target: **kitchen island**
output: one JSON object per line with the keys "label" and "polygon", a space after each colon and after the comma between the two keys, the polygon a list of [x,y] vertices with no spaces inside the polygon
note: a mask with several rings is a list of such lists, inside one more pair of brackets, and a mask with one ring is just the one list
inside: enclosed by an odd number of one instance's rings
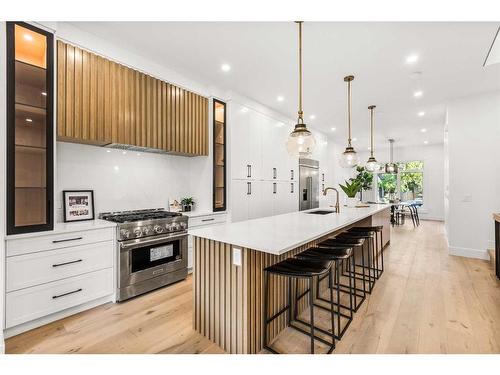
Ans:
{"label": "kitchen island", "polygon": [[[314,214],[318,210],[332,210],[331,207],[303,211],[198,229],[188,231],[194,238],[194,328],[229,353],[259,353],[262,348],[263,318],[264,274],[263,269],[281,260],[291,257],[330,236],[343,231],[352,226],[361,226],[384,225],[383,240],[384,247],[390,242],[390,205],[371,205],[363,208],[351,208],[341,207],[340,213]],[[271,276],[269,306],[273,315],[286,305],[286,280]],[[283,315],[273,321],[269,328],[270,341],[286,327],[286,316]],[[300,312],[308,306],[304,298],[298,306]],[[306,283],[299,283],[299,289],[304,290]]]}

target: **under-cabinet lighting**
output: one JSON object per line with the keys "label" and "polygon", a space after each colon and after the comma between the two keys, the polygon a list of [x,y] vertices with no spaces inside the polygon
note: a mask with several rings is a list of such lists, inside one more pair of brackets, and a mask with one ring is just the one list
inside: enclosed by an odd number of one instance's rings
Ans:
{"label": "under-cabinet lighting", "polygon": [[25,121],[29,123],[32,123],[34,121],[30,118],[26,118]]}
{"label": "under-cabinet lighting", "polygon": [[284,101],[284,97],[282,96],[278,96],[277,99],[278,102],[283,102]]}

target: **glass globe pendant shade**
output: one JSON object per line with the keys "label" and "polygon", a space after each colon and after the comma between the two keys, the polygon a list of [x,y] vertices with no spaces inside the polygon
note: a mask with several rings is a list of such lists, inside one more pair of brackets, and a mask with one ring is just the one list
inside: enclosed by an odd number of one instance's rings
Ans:
{"label": "glass globe pendant shade", "polygon": [[380,165],[373,156],[369,158],[365,166],[365,169],[370,172],[374,172],[379,170],[380,169]]}
{"label": "glass globe pendant shade", "polygon": [[349,146],[345,149],[345,150],[341,156],[340,161],[341,166],[344,168],[352,168],[358,165],[358,156],[353,147]]}
{"label": "glass globe pendant shade", "polygon": [[387,163],[385,166],[385,172],[391,174],[397,174],[398,170],[397,164],[393,163]]}
{"label": "glass globe pendant shade", "polygon": [[307,128],[305,124],[299,123],[295,125],[295,129],[291,132],[287,140],[286,144],[289,155],[295,157],[306,157],[311,156],[312,153],[316,144],[315,138],[312,134]]}

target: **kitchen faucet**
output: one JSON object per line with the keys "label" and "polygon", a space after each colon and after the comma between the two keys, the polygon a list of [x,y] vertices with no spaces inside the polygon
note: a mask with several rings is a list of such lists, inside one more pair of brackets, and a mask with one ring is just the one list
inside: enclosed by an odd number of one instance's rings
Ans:
{"label": "kitchen faucet", "polygon": [[327,196],[327,191],[330,190],[334,190],[336,193],[336,198],[335,211],[336,213],[340,213],[339,198],[339,192],[336,188],[332,187],[328,187],[323,190],[323,195]]}

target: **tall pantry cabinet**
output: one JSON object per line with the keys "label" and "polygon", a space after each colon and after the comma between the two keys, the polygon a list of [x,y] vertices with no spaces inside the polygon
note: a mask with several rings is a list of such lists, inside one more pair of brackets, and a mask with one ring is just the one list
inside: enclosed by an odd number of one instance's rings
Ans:
{"label": "tall pantry cabinet", "polygon": [[231,164],[231,216],[233,222],[286,213],[298,210],[298,159],[290,157],[287,152],[285,144],[292,125],[277,120],[257,111],[231,101],[228,105],[228,114],[230,118],[231,130],[230,160]]}

